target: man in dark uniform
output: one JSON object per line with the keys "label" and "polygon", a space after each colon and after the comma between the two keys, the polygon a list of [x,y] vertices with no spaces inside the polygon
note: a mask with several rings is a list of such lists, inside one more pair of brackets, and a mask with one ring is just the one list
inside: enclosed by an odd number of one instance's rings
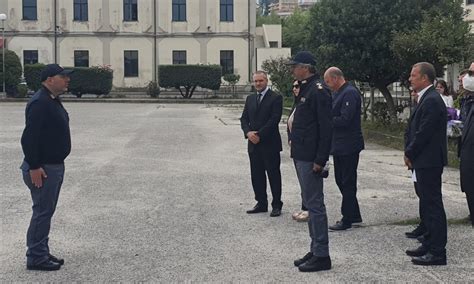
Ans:
{"label": "man in dark uniform", "polygon": [[333,156],[335,176],[336,183],[342,195],[342,203],[341,208],[342,220],[328,228],[332,230],[345,230],[351,228],[353,223],[361,223],[362,219],[356,194],[357,192],[357,170],[359,159],[359,154],[364,148],[364,142],[361,127],[361,99],[360,92],[346,81],[342,72],[338,67],[329,67],[324,75],[324,80],[329,88],[333,91],[332,111],[333,119],[333,134],[331,152]]}
{"label": "man in dark uniform", "polygon": [[330,93],[318,76],[314,67],[316,63],[312,53],[305,51],[301,51],[296,54],[290,63],[294,77],[299,81],[300,89],[299,100],[292,114],[292,123],[288,126],[291,130],[289,140],[291,144],[291,152],[302,193],[304,206],[309,210],[309,232],[311,239],[310,251],[303,257],[294,261],[294,265],[298,267],[300,271],[305,272],[327,270],[331,269],[331,260],[329,254],[328,225],[326,209],[324,203],[323,184],[324,168],[328,160],[330,151],[332,132],[331,98]]}
{"label": "man in dark uniform", "polygon": [[412,172],[412,178],[415,184],[415,189],[419,197],[420,216],[428,234],[427,238],[423,239],[421,246],[415,249],[407,250],[406,254],[413,257],[412,262],[416,265],[446,265],[447,222],[442,197],[442,177],[443,169],[447,162],[447,139],[446,135],[447,123],[447,111],[444,103],[438,92],[434,88],[433,84],[437,74],[432,64],[426,62],[422,62],[414,65],[411,71],[409,80],[413,89],[418,95],[418,103],[411,116],[405,135],[405,164]]}
{"label": "man in dark uniform", "polygon": [[254,84],[258,94],[248,95],[240,121],[242,130],[246,139],[248,139],[248,152],[250,161],[252,185],[257,203],[253,208],[247,211],[248,214],[260,213],[268,211],[268,205],[266,189],[266,173],[268,176],[273,199],[271,217],[276,217],[281,215],[282,206],[281,193],[280,153],[282,150],[282,143],[278,125],[281,119],[282,113],[283,101],[282,96],[269,89],[267,74],[263,71],[258,71],[253,74]]}
{"label": "man in dark uniform", "polygon": [[51,220],[55,211],[64,175],[64,160],[69,155],[71,148],[71,141],[68,115],[58,96],[67,91],[71,70],[65,70],[57,64],[49,64],[41,73],[42,88],[35,93],[26,106],[26,125],[21,139],[21,143],[24,155],[24,160],[21,166],[24,182],[30,190],[33,203],[33,212],[27,235],[27,270],[58,270],[64,264],[64,260],[53,256],[50,252],[48,244]]}

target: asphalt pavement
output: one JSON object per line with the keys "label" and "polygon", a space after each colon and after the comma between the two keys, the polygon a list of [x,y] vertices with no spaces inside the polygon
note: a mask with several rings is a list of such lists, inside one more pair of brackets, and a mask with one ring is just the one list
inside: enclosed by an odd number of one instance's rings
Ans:
{"label": "asphalt pavement", "polygon": [[[0,246],[0,282],[132,282],[281,282],[286,283],[315,282],[474,282],[474,229],[466,224],[453,224],[469,215],[466,200],[459,188],[459,171],[451,168],[445,169],[443,180],[444,203],[450,223],[448,230],[448,266],[432,267],[413,266],[404,251],[418,246],[417,241],[404,238],[404,232],[412,230],[414,226],[397,224],[417,217],[418,204],[409,173],[403,165],[403,152],[371,144],[362,152],[359,166],[358,195],[364,224],[348,231],[330,233],[330,251],[333,263],[333,270],[314,273],[299,273],[292,261],[310,250],[307,224],[294,222],[290,215],[301,207],[300,191],[287,145],[282,153],[283,200],[284,204],[282,217],[272,218],[267,214],[247,215],[244,211],[254,206],[246,144],[239,123],[241,106],[165,104],[64,103],[70,115],[73,144],[72,152],[66,161],[66,175],[50,235],[50,247],[53,254],[65,258],[65,264],[59,271],[51,272],[26,271],[25,266],[25,236],[31,213],[31,197],[22,181],[19,168],[22,158],[19,140],[24,126],[24,102],[0,103],[0,157],[1,175],[0,206],[1,217]],[[340,219],[341,197],[332,173],[325,182],[326,204],[330,225]],[[286,142],[285,124],[281,123],[281,132]]]}

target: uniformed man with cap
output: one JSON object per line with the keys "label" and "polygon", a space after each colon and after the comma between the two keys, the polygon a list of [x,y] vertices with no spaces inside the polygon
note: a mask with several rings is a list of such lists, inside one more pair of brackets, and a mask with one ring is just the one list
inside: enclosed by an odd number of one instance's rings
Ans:
{"label": "uniformed man with cap", "polygon": [[33,212],[27,234],[27,270],[42,270],[46,271],[57,270],[64,264],[64,260],[53,256],[50,252],[48,243],[51,220],[56,208],[65,170],[64,161],[71,151],[71,141],[68,114],[58,97],[68,90],[69,76],[72,70],[66,70],[56,64],[48,64],[41,73],[42,88],[36,92],[27,104],[25,113],[26,123],[21,140],[22,149],[24,154],[24,160],[21,166],[24,181],[30,191],[33,204]]}
{"label": "uniformed man with cap", "polygon": [[310,251],[303,257],[294,261],[295,265],[303,272],[327,270],[331,269],[331,260],[329,255],[328,224],[323,191],[323,178],[325,174],[324,168],[329,158],[332,133],[332,102],[329,89],[324,85],[316,71],[315,66],[316,62],[312,54],[306,50],[297,53],[289,63],[291,66],[293,75],[299,82],[300,86],[299,101],[290,117],[291,125],[289,125],[289,140],[291,144],[291,155],[293,159],[302,193],[303,202],[309,213],[309,232],[311,239]]}

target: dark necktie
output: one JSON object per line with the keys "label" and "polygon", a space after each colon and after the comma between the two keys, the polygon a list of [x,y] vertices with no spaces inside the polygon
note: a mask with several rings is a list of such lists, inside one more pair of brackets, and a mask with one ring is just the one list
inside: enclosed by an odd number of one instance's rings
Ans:
{"label": "dark necktie", "polygon": [[257,96],[257,106],[259,106],[262,100],[263,96],[262,92],[261,94],[260,92]]}

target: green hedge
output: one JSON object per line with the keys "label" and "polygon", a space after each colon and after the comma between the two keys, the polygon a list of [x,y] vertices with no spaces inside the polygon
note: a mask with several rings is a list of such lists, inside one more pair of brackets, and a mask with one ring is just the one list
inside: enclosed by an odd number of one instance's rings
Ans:
{"label": "green hedge", "polygon": [[[196,87],[199,87],[214,90],[219,90],[221,83],[222,69],[220,65],[160,65],[158,68],[158,78],[160,87],[171,88],[173,87],[179,89],[183,97],[187,98],[191,97]],[[181,88],[185,89],[185,93],[184,95]]]}
{"label": "green hedge", "polygon": [[69,92],[79,97],[85,94],[105,95],[109,94],[112,88],[113,74],[113,70],[106,66],[95,66],[90,68],[84,67],[77,67],[73,68],[74,72],[70,75],[71,80],[69,84]]}
{"label": "green hedge", "polygon": [[45,67],[46,65],[39,63],[37,64],[25,64],[24,69],[24,74],[25,80],[29,89],[35,91],[35,92],[42,87],[41,82],[40,76],[41,72]]}
{"label": "green hedge", "polygon": [[22,69],[20,60],[16,53],[12,51],[5,49],[5,68],[7,72],[5,72],[5,76],[4,78],[3,66],[3,52],[0,48],[0,88],[3,92],[3,80],[5,80],[5,86],[6,92],[8,96],[15,96],[17,92],[17,85],[21,82]]}
{"label": "green hedge", "polygon": [[[71,80],[69,86],[69,92],[79,97],[80,97],[84,94],[107,95],[112,89],[113,72],[108,66],[96,66],[92,67],[84,67],[66,68],[71,69],[75,70],[71,75]],[[25,79],[29,88],[32,90],[37,91],[41,86],[41,81],[40,77],[41,71],[45,68],[45,64],[34,64],[32,65],[25,65],[24,72]]]}

